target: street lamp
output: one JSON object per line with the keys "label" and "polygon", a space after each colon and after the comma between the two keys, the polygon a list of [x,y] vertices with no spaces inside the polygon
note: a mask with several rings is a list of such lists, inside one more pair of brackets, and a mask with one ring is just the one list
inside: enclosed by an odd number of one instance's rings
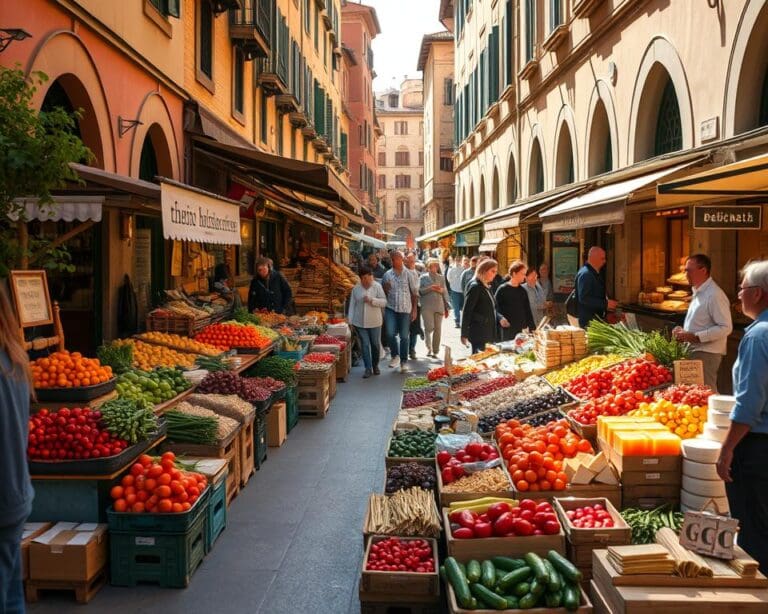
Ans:
{"label": "street lamp", "polygon": [[22,29],[16,28],[0,28],[0,52],[4,51],[13,41],[21,41],[32,36],[32,35]]}

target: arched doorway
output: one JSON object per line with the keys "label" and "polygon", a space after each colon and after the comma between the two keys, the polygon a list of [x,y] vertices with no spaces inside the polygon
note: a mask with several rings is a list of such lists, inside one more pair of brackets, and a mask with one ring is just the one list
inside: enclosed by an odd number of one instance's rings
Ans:
{"label": "arched doorway", "polygon": [[588,176],[590,177],[611,171],[613,168],[613,147],[607,113],[605,106],[602,100],[598,100],[595,107],[591,124],[591,132],[589,136],[588,163]]}
{"label": "arched doorway", "polygon": [[537,194],[544,191],[544,169],[541,148],[538,138],[535,138],[532,145],[529,166],[529,195]]}
{"label": "arched doorway", "polygon": [[573,148],[569,129],[567,123],[563,122],[560,129],[557,144],[555,168],[555,187],[571,183],[574,181],[574,161]]}

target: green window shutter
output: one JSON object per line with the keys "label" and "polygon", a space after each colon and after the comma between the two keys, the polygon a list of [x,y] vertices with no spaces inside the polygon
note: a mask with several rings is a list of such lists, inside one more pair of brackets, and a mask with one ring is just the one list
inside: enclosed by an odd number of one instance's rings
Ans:
{"label": "green window shutter", "polygon": [[178,18],[180,17],[180,0],[167,0],[167,11],[168,15]]}
{"label": "green window shutter", "polygon": [[341,132],[341,150],[340,157],[342,164],[346,167],[348,163],[348,137],[347,133]]}

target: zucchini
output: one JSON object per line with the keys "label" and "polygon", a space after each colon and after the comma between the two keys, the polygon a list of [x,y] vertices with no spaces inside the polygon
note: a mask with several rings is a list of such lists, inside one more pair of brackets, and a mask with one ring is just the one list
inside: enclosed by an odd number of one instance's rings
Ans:
{"label": "zucchini", "polygon": [[563,556],[554,550],[550,550],[547,555],[548,560],[552,563],[553,567],[560,573],[563,579],[573,584],[579,584],[583,578],[581,571],[577,569],[574,565]]}
{"label": "zucchini", "polygon": [[562,606],[568,611],[575,611],[579,608],[580,598],[580,590],[577,585],[566,584],[562,592]]}
{"label": "zucchini", "polygon": [[470,560],[466,565],[466,578],[469,583],[475,583],[479,582],[482,576],[482,569],[480,563],[476,560]]}
{"label": "zucchini", "polygon": [[530,552],[524,555],[524,558],[536,578],[545,584],[547,584],[549,580],[547,569],[544,565],[542,559],[535,553]]}
{"label": "zucchini", "polygon": [[481,584],[472,584],[470,587],[472,594],[481,602],[491,608],[498,610],[505,610],[507,607],[507,600]]}
{"label": "zucchini", "polygon": [[518,597],[522,597],[526,595],[530,592],[530,584],[527,582],[521,582],[516,585],[512,590],[512,594]]}
{"label": "zucchini", "polygon": [[562,588],[563,583],[560,575],[549,560],[550,559],[543,559],[543,563],[547,569],[549,576],[549,581],[547,584],[547,592],[559,592]]}
{"label": "zucchini", "polygon": [[470,605],[466,608],[473,610],[478,609],[480,604],[479,604],[477,599],[473,596],[472,596],[470,601]]}
{"label": "zucchini", "polygon": [[465,608],[470,606],[471,599],[471,595],[467,579],[458,563],[454,557],[447,557],[444,564],[445,570],[449,583],[453,588],[456,595],[457,602],[461,607]]}
{"label": "zucchini", "polygon": [[549,608],[556,608],[560,607],[562,599],[562,594],[560,590],[555,592],[549,592],[545,594],[545,605]]}
{"label": "zucchini", "polygon": [[530,609],[536,606],[538,601],[538,597],[530,593],[528,593],[522,597],[519,601],[519,609]]}
{"label": "zucchini", "polygon": [[525,567],[512,571],[504,575],[498,583],[497,586],[500,590],[505,591],[513,587],[519,583],[527,580],[531,572],[530,567]]}
{"label": "zucchini", "polygon": [[481,564],[481,584],[490,590],[494,589],[496,585],[496,570],[493,564],[490,560],[484,560]]}
{"label": "zucchini", "polygon": [[519,600],[517,596],[511,595],[503,595],[507,603],[507,609],[519,609]]}
{"label": "zucchini", "polygon": [[496,568],[509,572],[519,569],[526,566],[526,564],[523,560],[502,556],[491,557],[491,560]]}
{"label": "zucchini", "polygon": [[534,579],[530,585],[530,593],[538,597],[542,596],[546,590],[546,586],[543,582],[538,579]]}

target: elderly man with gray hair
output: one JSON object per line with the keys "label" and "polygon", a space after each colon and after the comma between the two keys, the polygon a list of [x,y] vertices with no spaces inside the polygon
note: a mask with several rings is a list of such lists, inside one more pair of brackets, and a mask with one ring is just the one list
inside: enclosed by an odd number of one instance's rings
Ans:
{"label": "elderly man with gray hair", "polygon": [[421,310],[425,333],[425,341],[427,348],[427,357],[432,358],[437,358],[440,347],[442,322],[444,317],[448,317],[449,304],[447,294],[447,289],[444,276],[440,272],[440,261],[436,258],[429,258],[426,263],[427,271],[420,278],[419,293],[421,297]]}

